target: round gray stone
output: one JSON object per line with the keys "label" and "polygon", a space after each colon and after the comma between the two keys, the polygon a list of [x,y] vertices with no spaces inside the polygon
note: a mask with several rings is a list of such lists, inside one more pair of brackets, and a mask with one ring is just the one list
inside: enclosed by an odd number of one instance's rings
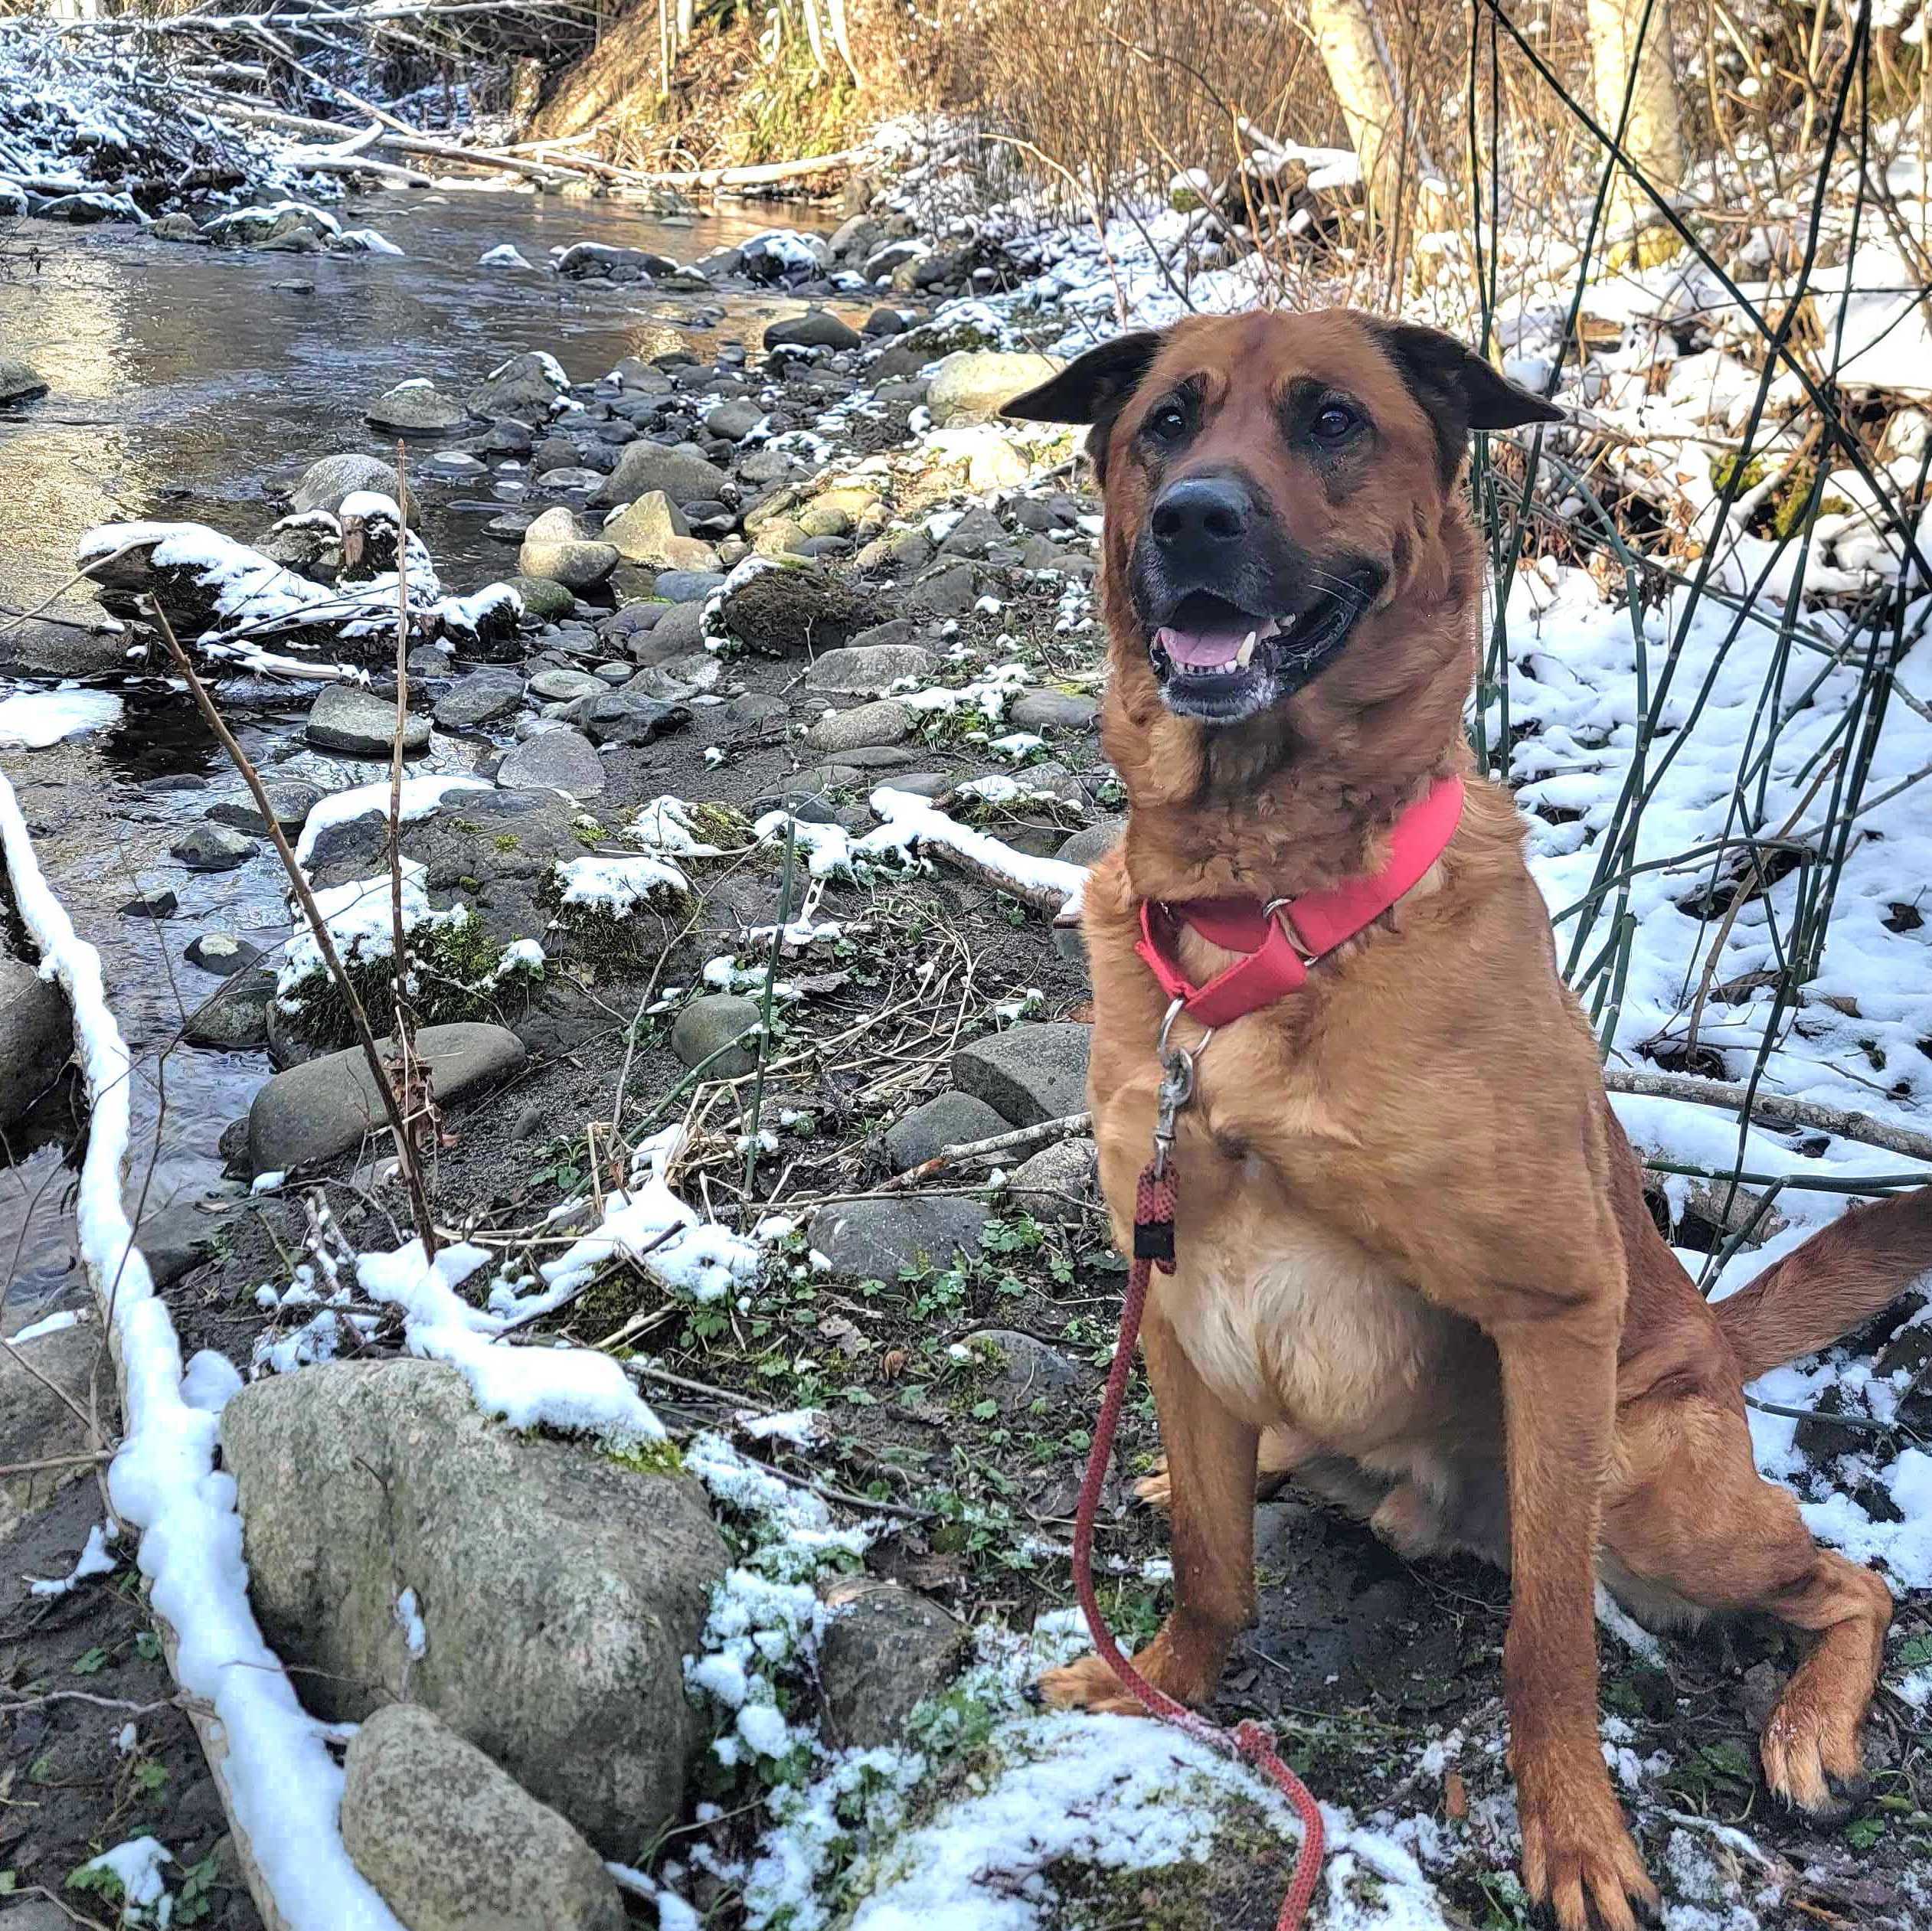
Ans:
{"label": "round gray stone", "polygon": [[897,746],[911,734],[914,714],[904,705],[890,699],[882,698],[822,719],[806,734],[806,742],[814,750],[824,753],[842,754],[866,749]]}
{"label": "round gray stone", "polygon": [[966,1093],[949,1089],[920,1104],[889,1128],[884,1139],[895,1172],[902,1172],[936,1156],[946,1148],[989,1138],[1009,1130],[1007,1122],[985,1102]]}
{"label": "round gray stone", "polygon": [[981,1230],[991,1217],[987,1208],[976,1201],[952,1196],[860,1200],[822,1210],[812,1224],[811,1242],[839,1273],[851,1278],[894,1280],[902,1273],[950,1266],[957,1254],[977,1253]]}
{"label": "round gray stone", "polygon": [[626,1918],[617,1887],[593,1849],[566,1818],[532,1796],[489,1756],[426,1708],[400,1701],[380,1708],[361,1724],[348,1749],[340,1816],[345,1845],[355,1865],[412,1931],[474,1931],[484,1926],[534,1931],[622,1931]]}
{"label": "round gray stone", "polygon": [[499,788],[512,790],[558,790],[579,799],[601,794],[605,785],[605,772],[595,747],[580,732],[564,727],[542,730],[512,749],[505,756],[495,777]]}
{"label": "round gray stone", "polygon": [[955,1051],[952,1070],[956,1086],[984,1100],[1015,1126],[1024,1126],[1077,1113],[1086,1107],[1087,1064],[1092,1028],[1081,1024],[1060,1021],[1024,1023],[968,1043]]}
{"label": "round gray stone", "polygon": [[[395,707],[393,701],[342,684],[326,687],[315,700],[304,729],[308,742],[317,748],[358,756],[386,757],[391,753],[395,726]],[[431,727],[427,717],[408,714],[403,724],[403,747],[406,753],[420,752],[428,747]]]}
{"label": "round gray stone", "polygon": [[755,1070],[757,1060],[755,1039],[734,1044],[760,1022],[762,1015],[758,1001],[735,993],[712,993],[693,999],[682,1010],[674,1024],[671,1037],[672,1049],[685,1067],[694,1069],[708,1060],[706,1073],[714,1078],[731,1078]]}
{"label": "round gray stone", "polygon": [[1035,731],[1090,729],[1100,710],[1097,701],[1090,696],[1052,690],[1026,691],[1012,704],[1008,716],[1015,729]]}

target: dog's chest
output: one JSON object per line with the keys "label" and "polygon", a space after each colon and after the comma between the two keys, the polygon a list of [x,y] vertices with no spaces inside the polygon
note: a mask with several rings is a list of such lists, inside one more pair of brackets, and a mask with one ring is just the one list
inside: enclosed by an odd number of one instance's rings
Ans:
{"label": "dog's chest", "polygon": [[1184,1216],[1177,1233],[1185,1258],[1180,1274],[1160,1285],[1161,1302],[1196,1370],[1230,1408],[1262,1426],[1286,1425],[1332,1450],[1358,1457],[1439,1429],[1447,1393],[1472,1337],[1463,1322],[1432,1305],[1375,1256],[1345,1236],[1284,1204],[1260,1162],[1248,1158],[1205,1215]]}

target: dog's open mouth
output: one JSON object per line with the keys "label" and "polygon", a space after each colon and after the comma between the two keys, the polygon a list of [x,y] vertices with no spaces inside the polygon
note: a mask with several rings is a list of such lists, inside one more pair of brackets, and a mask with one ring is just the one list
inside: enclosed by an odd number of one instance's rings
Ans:
{"label": "dog's open mouth", "polygon": [[1152,632],[1149,655],[1167,706],[1178,714],[1213,722],[1233,722],[1250,717],[1303,687],[1329,662],[1373,594],[1366,586],[1339,579],[1297,613],[1277,615],[1247,612],[1214,593],[1197,590],[1179,599]]}

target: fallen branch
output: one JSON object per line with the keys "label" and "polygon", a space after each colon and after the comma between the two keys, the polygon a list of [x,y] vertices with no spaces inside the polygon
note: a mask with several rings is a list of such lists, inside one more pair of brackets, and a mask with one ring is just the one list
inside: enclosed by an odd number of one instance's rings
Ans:
{"label": "fallen branch", "polygon": [[994,1160],[1019,1152],[1031,1152],[1091,1131],[1091,1114],[1084,1112],[1049,1120],[978,1141],[948,1147],[923,1162],[881,1183],[874,1192],[881,1194],[907,1190],[953,1167],[985,1160]]}
{"label": "fallen branch", "polygon": [[1766,1126],[1816,1131],[1932,1163],[1932,1134],[1888,1124],[1863,1113],[1761,1092],[1748,1097],[1746,1086],[1680,1075],[1607,1069],[1603,1079],[1610,1093],[1675,1099],[1748,1115],[1753,1121]]}
{"label": "fallen branch", "polygon": [[384,1107],[395,1142],[399,1163],[426,1253],[435,1252],[435,1224],[407,1121],[360,998],[343,967],[306,874],[280,823],[259,773],[219,712],[182,645],[157,604],[152,612],[164,640],[204,719],[247,785],[309,926],[331,981],[343,996],[364,1058]]}

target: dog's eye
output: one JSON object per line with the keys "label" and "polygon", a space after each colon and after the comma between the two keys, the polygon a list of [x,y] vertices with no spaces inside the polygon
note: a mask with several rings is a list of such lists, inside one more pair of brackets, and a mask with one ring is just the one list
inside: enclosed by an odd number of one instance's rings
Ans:
{"label": "dog's eye", "polygon": [[1178,442],[1187,433],[1188,418],[1186,412],[1178,403],[1169,403],[1158,408],[1151,413],[1146,424],[1148,433],[1158,440],[1169,443]]}
{"label": "dog's eye", "polygon": [[1362,419],[1353,409],[1337,402],[1326,404],[1316,416],[1311,428],[1317,440],[1332,444],[1341,442],[1358,426]]}

